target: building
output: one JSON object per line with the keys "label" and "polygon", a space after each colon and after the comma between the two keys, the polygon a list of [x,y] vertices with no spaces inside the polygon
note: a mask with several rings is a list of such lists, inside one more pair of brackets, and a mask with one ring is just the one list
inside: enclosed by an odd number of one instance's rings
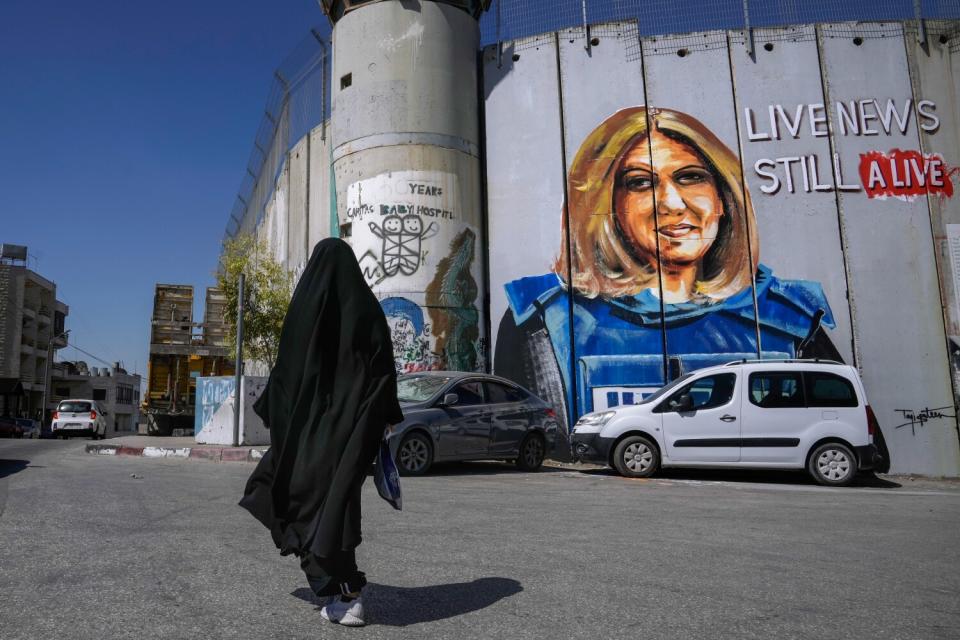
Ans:
{"label": "building", "polygon": [[89,367],[85,361],[56,363],[52,365],[50,400],[49,406],[54,410],[61,399],[91,399],[97,401],[108,414],[108,429],[107,436],[119,435],[136,432],[140,414],[140,394],[141,376],[127,373],[117,362],[111,367]]}
{"label": "building", "polygon": [[157,283],[155,288],[154,305],[151,321],[150,355],[148,365],[147,388],[143,403],[148,433],[154,435],[181,435],[192,434],[194,430],[197,382],[199,377],[233,375],[234,367],[227,341],[227,327],[223,317],[227,298],[216,288],[207,288],[203,323],[193,323],[194,287],[187,285]]}
{"label": "building", "polygon": [[37,419],[41,418],[41,409],[51,373],[51,365],[55,351],[66,346],[65,321],[70,309],[56,298],[56,284],[26,267],[27,247],[18,245],[4,244],[0,246],[0,380],[5,391],[0,395],[0,413]]}
{"label": "building", "polygon": [[[559,0],[539,30],[509,14],[486,39],[476,20],[479,3],[429,0],[412,7],[398,0],[322,2],[333,24],[332,67],[323,48],[321,82],[317,126],[294,137],[284,122],[270,128],[271,140],[258,139],[253,185],[238,197],[226,234],[253,233],[266,240],[278,262],[299,273],[319,239],[335,234],[350,243],[390,322],[399,371],[445,368],[490,370],[532,388],[572,422],[585,413],[636,402],[681,372],[739,359],[826,358],[857,367],[891,452],[892,472],[960,476],[960,194],[960,5],[932,8],[902,0],[836,14],[810,4],[770,1],[763,13],[737,17],[683,5]],[[291,84],[267,117],[302,124],[303,85]]]}

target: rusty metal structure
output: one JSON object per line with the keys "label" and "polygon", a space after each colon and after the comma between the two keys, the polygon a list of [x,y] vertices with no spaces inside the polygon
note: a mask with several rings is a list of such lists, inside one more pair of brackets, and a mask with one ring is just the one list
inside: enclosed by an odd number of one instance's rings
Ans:
{"label": "rusty metal structure", "polygon": [[147,391],[141,408],[148,421],[148,433],[155,435],[169,435],[193,430],[197,377],[232,375],[235,367],[227,343],[228,330],[224,317],[226,302],[224,294],[216,288],[207,288],[206,293],[203,322],[193,322],[194,291],[191,285],[157,284],[155,290],[147,379]]}

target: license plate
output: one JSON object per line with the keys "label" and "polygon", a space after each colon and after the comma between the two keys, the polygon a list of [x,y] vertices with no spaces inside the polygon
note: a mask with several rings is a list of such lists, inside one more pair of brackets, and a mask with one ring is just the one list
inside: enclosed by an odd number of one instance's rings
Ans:
{"label": "license plate", "polygon": [[67,423],[63,425],[63,428],[80,428],[84,426],[79,423]]}

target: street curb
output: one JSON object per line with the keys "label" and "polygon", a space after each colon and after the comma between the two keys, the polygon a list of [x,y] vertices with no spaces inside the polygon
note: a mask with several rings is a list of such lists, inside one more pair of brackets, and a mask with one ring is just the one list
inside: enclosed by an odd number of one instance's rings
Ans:
{"label": "street curb", "polygon": [[100,444],[88,444],[85,449],[86,453],[94,455],[112,455],[135,456],[151,458],[185,458],[217,462],[258,462],[263,456],[266,449],[241,449],[229,447],[134,447],[122,445]]}

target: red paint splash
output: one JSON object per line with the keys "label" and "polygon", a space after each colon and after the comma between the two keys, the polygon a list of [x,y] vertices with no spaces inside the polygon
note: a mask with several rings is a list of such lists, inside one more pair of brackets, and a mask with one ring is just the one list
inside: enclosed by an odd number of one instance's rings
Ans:
{"label": "red paint splash", "polygon": [[887,153],[873,151],[860,155],[859,173],[862,184],[869,198],[885,197],[889,196],[911,198],[927,194],[937,194],[951,198],[954,192],[952,176],[960,171],[960,167],[948,167],[940,154],[922,154],[918,151],[894,149]]}

